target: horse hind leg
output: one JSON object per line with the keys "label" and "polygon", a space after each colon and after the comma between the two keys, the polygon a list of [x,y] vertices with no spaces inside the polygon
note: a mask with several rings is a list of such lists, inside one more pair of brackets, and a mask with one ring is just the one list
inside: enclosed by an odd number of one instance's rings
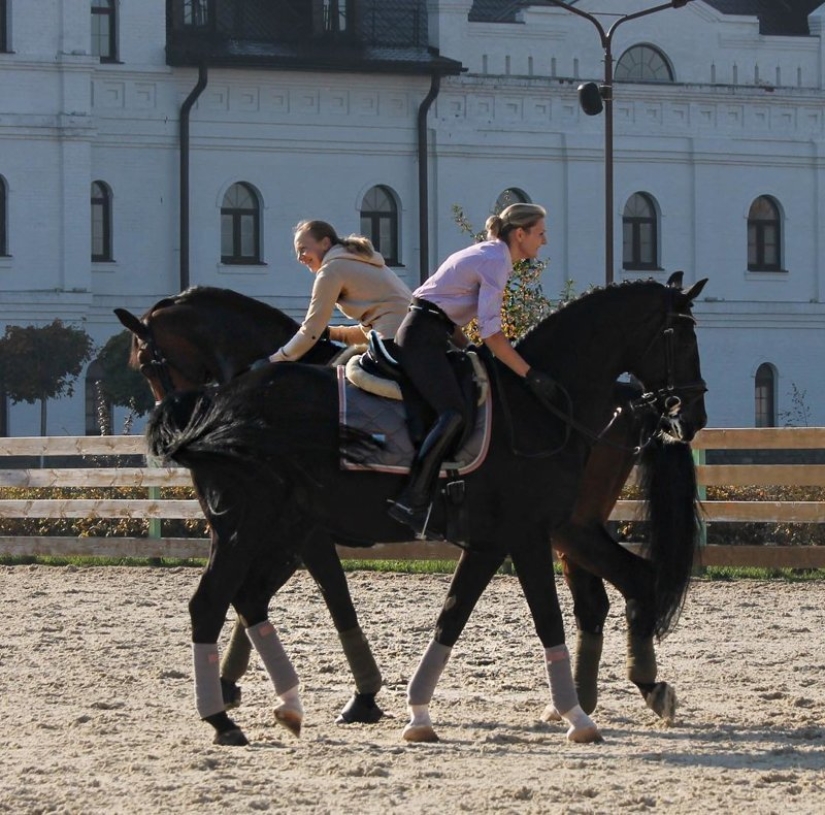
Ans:
{"label": "horse hind leg", "polygon": [[446,599],[438,618],[434,635],[409,682],[407,696],[410,720],[402,732],[403,739],[410,742],[435,742],[439,740],[430,718],[429,707],[437,683],[450,657],[452,648],[463,630],[479,598],[503,562],[504,556],[481,554],[464,550],[457,564]]}
{"label": "horse hind leg", "polygon": [[283,726],[296,737],[300,736],[304,712],[300,699],[299,680],[294,668],[286,653],[274,627],[268,619],[248,628],[246,633],[259,655],[272,681],[278,700],[274,713],[276,722]]}
{"label": "horse hind leg", "polygon": [[325,532],[313,531],[301,549],[301,554],[304,564],[320,590],[337,631],[343,650],[355,682],[355,691],[336,719],[336,724],[365,723],[370,724],[378,722],[385,714],[374,699],[384,683],[382,676],[370,648],[368,640],[360,626],[342,566],[333,541]]}
{"label": "horse hind leg", "polygon": [[566,736],[568,740],[580,743],[602,742],[602,737],[596,725],[580,706],[573,678],[569,652],[565,643],[564,627],[556,589],[552,552],[549,547],[542,545],[542,535],[534,535],[533,545],[528,544],[512,552],[513,563],[533,618],[536,630],[545,652],[545,662],[552,702],[555,708],[569,725]]}

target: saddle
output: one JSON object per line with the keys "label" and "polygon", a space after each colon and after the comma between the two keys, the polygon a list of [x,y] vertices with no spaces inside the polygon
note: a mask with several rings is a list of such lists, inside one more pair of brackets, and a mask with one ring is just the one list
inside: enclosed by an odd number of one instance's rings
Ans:
{"label": "saddle", "polygon": [[[425,402],[404,372],[398,360],[394,341],[382,339],[372,330],[368,337],[367,348],[363,353],[348,360],[345,366],[346,380],[355,387],[381,397],[404,401],[407,425],[413,444],[417,450],[436,418],[432,408]],[[465,414],[468,420],[459,446],[466,442],[475,425],[478,407],[485,402],[489,393],[489,375],[477,351],[450,350],[446,354],[455,374],[465,400]]]}

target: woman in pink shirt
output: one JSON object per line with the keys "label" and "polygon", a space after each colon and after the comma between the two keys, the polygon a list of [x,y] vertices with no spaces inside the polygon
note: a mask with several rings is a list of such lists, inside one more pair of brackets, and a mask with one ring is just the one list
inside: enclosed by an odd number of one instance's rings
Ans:
{"label": "woman in pink shirt", "polygon": [[501,329],[501,310],[504,292],[515,262],[535,258],[546,240],[544,207],[519,202],[488,218],[486,225],[488,240],[471,246],[448,257],[434,274],[413,292],[412,304],[395,337],[402,366],[423,398],[437,413],[437,420],[420,447],[404,489],[389,510],[391,517],[410,526],[419,534],[425,532],[434,490],[441,464],[461,436],[465,424],[464,405],[460,388],[446,357],[449,341],[463,348],[468,341],[460,328],[476,317],[481,340],[497,358],[525,380],[525,384],[543,400],[552,399],[556,386],[548,376],[532,369],[513,347]]}

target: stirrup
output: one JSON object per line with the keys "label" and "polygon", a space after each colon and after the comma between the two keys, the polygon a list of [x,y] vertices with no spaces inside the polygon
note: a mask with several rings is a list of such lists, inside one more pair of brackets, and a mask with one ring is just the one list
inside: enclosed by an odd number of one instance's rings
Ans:
{"label": "stirrup", "polygon": [[397,501],[391,500],[388,512],[391,518],[410,527],[415,533],[415,540],[427,540],[426,533],[432,511],[432,502],[426,507],[426,511],[423,509],[416,510],[406,506]]}

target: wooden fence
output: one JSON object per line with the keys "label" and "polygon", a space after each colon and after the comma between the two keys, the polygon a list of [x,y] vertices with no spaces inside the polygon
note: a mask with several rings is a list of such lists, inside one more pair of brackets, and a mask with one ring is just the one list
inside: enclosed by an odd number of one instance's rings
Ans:
{"label": "wooden fence", "polygon": [[[46,536],[0,537],[0,555],[83,556],[138,558],[204,558],[208,553],[208,539],[161,537],[157,531],[160,519],[202,519],[200,508],[195,499],[160,498],[160,487],[191,487],[189,475],[185,469],[154,466],[144,458],[145,444],[142,436],[24,437],[0,438],[0,457],[33,457],[37,459],[72,456],[118,461],[112,457],[142,456],[143,466],[91,466],[81,458],[79,462],[88,466],[56,467],[48,466],[20,469],[0,469],[0,487],[34,488],[39,487],[137,487],[147,490],[143,499],[68,499],[3,497],[0,501],[0,518],[126,518],[149,519],[150,537],[68,537]],[[705,429],[692,444],[698,461],[697,474],[701,489],[711,486],[825,486],[825,465],[805,464],[749,465],[709,465],[705,463],[705,450],[766,449],[781,450],[820,449],[825,445],[825,428]],[[752,522],[825,523],[825,501],[704,501],[706,523]],[[825,546],[733,546],[702,546],[701,565],[715,565],[808,568],[825,568]],[[459,551],[449,544],[418,542],[402,544],[380,544],[368,549],[339,548],[343,558],[360,559],[454,559]],[[637,517],[639,501],[619,501],[611,518],[626,522]]]}

